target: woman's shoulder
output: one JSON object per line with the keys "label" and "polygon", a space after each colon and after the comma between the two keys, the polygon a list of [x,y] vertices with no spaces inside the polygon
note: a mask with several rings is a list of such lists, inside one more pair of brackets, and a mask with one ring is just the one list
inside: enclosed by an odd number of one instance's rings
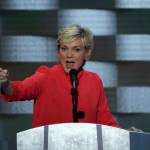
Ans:
{"label": "woman's shoulder", "polygon": [[41,67],[40,65],[36,71],[36,72],[43,73],[47,73],[45,74],[50,73],[53,71],[57,70],[58,66],[59,65],[55,65],[51,67],[45,65],[41,65]]}
{"label": "woman's shoulder", "polygon": [[84,74],[87,76],[92,76],[96,78],[100,78],[98,74],[95,72],[90,71],[88,70],[84,70]]}
{"label": "woman's shoulder", "polygon": [[96,85],[98,89],[98,86],[101,86],[99,87],[103,86],[103,82],[101,78],[96,72],[92,72],[88,70],[84,70],[84,79],[88,81],[86,82],[88,82],[92,85]]}

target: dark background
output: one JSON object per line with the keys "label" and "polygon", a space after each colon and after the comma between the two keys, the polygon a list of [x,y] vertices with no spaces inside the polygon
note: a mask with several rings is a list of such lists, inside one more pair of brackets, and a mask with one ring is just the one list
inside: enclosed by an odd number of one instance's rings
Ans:
{"label": "dark background", "polygon": [[[34,0],[30,1],[22,0],[0,0],[0,66],[9,70],[11,79],[14,80],[21,80],[30,75],[42,64],[49,66],[51,66],[57,62],[56,51],[56,42],[57,33],[61,28],[73,23],[80,24],[91,29],[94,35],[94,44],[95,44],[92,56],[90,60],[85,67],[87,69],[98,73],[102,78],[106,92],[110,108],[118,123],[125,129],[134,126],[141,129],[146,132],[150,132],[150,60],[150,4],[149,0],[132,0],[128,1],[124,0],[98,0],[100,1],[94,0],[77,0],[73,1],[67,0]],[[0,142],[3,143],[11,136],[21,131],[26,130],[31,128],[32,116],[32,102],[19,102],[7,103],[0,101]]]}

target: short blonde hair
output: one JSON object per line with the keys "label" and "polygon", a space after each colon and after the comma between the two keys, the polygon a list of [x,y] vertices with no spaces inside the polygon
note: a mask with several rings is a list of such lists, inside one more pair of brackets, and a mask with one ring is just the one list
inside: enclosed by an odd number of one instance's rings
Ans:
{"label": "short blonde hair", "polygon": [[61,44],[69,43],[73,41],[78,38],[82,38],[81,39],[83,43],[84,48],[87,50],[93,49],[93,35],[92,33],[88,28],[82,27],[80,25],[74,24],[76,25],[71,25],[65,28],[60,31],[59,30],[57,41],[57,43],[58,49]]}

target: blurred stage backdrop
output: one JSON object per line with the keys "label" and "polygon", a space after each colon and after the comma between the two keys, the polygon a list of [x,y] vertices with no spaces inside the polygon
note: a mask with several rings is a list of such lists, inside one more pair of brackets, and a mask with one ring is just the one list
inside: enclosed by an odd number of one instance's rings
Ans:
{"label": "blurred stage backdrop", "polygon": [[[85,67],[87,69],[98,73],[101,77],[103,81],[107,96],[109,105],[113,114],[120,125],[124,128],[134,126],[150,133],[150,50],[150,0],[94,0],[73,0],[75,1],[66,0],[0,0],[0,66],[9,70],[12,80],[21,80],[30,75],[42,64],[49,66],[51,66],[57,62],[56,49],[56,42],[57,32],[62,28],[70,24],[80,24],[91,29],[94,35],[95,45],[92,57]],[[12,135],[18,132],[31,128],[32,116],[32,101],[5,103],[0,100],[0,142],[4,141]]]}

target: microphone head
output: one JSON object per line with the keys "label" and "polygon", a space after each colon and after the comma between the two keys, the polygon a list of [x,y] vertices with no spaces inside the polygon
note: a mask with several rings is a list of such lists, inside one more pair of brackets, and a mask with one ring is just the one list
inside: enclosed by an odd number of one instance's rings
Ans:
{"label": "microphone head", "polygon": [[77,78],[77,70],[73,69],[72,68],[69,72],[70,78],[73,88],[77,88],[76,87],[78,83],[76,82],[78,81]]}
{"label": "microphone head", "polygon": [[70,76],[74,75],[77,76],[77,70],[75,69],[71,69],[69,72]]}

